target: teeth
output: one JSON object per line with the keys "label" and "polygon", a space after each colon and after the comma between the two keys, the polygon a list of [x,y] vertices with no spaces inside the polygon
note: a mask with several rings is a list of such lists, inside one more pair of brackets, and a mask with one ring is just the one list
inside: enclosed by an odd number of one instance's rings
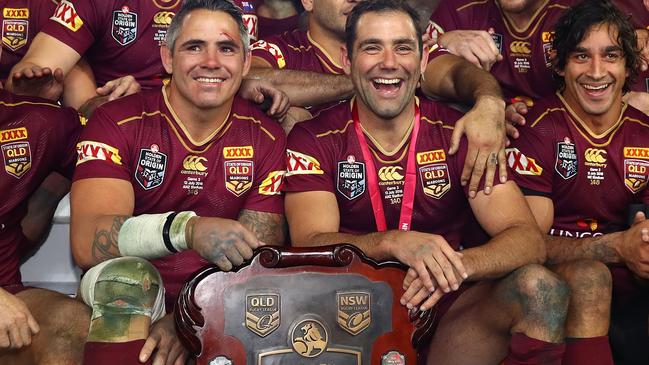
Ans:
{"label": "teeth", "polygon": [[220,78],[214,78],[200,77],[196,79],[198,80],[196,81],[207,83],[220,83],[224,81],[224,79]]}
{"label": "teeth", "polygon": [[608,84],[604,84],[599,86],[595,86],[586,84],[583,84],[582,86],[587,89],[590,90],[602,90],[608,87],[610,85]]}
{"label": "teeth", "polygon": [[392,85],[393,84],[397,84],[401,81],[398,79],[391,79],[377,78],[379,79],[374,79],[374,82],[380,84]]}

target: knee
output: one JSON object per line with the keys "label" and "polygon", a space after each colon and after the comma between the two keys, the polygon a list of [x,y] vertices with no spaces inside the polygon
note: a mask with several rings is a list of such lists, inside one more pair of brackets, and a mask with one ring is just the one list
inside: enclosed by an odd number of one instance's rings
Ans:
{"label": "knee", "polygon": [[587,260],[579,260],[571,263],[567,265],[560,271],[560,275],[569,285],[571,292],[571,303],[582,302],[587,302],[589,306],[604,304],[609,304],[610,302],[612,287],[612,277],[608,267],[599,261]]}
{"label": "knee", "polygon": [[567,313],[570,297],[570,290],[568,285],[549,270],[542,265],[530,264],[518,269],[510,275],[511,284],[509,289],[511,290],[511,296],[521,309],[523,318],[533,320],[548,327],[559,329],[563,327]]}
{"label": "knee", "polygon": [[142,315],[150,317],[154,320],[164,315],[164,289],[162,280],[156,268],[145,259],[134,257],[123,257],[104,262],[94,267],[86,273],[81,284],[81,292],[84,302],[92,308],[92,319],[110,314],[121,315]]}

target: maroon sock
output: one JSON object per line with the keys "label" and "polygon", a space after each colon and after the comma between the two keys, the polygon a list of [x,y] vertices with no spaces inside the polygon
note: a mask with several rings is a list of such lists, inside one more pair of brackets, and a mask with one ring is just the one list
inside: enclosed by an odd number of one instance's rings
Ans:
{"label": "maroon sock", "polygon": [[[138,340],[120,343],[92,342],[86,342],[84,350],[84,359],[83,364],[88,365],[112,365],[116,364],[125,365],[142,365],[139,361],[139,354],[145,342],[145,339]],[[144,364],[152,365],[152,357]]]}
{"label": "maroon sock", "polygon": [[543,341],[531,338],[521,333],[517,333],[512,336],[508,354],[504,361],[504,365],[561,365],[561,360],[565,351],[565,344],[561,343],[557,344]]}
{"label": "maroon sock", "polygon": [[611,348],[609,343],[608,336],[599,336],[601,337],[585,338],[568,338],[566,342],[566,350],[563,359],[563,365],[578,365],[582,364],[595,365],[614,365],[612,357]]}

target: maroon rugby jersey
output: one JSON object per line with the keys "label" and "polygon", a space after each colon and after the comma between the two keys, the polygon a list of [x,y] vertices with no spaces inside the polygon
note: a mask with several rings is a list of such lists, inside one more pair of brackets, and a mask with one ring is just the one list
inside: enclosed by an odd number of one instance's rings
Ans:
{"label": "maroon rugby jersey", "polygon": [[64,108],[42,99],[16,96],[0,88],[0,150],[2,154],[3,171],[0,171],[0,193],[4,196],[0,209],[0,285],[16,284],[20,283],[19,261],[22,253],[29,250],[30,244],[22,233],[20,223],[27,212],[27,203],[30,196],[51,172],[56,171],[71,178],[75,159],[75,145],[81,129],[80,119],[73,108]]}
{"label": "maroon rugby jersey", "polygon": [[[152,90],[123,98],[99,108],[92,116],[77,145],[78,159],[74,179],[97,178],[116,178],[131,181],[135,196],[134,215],[191,210],[202,216],[237,219],[240,211],[244,209],[274,213],[283,213],[283,204],[279,189],[285,172],[285,138],[283,130],[254,106],[236,96],[227,122],[209,138],[201,143],[192,140],[170,106],[163,91]],[[207,264],[195,251],[187,251],[151,261],[161,273],[169,298],[174,299],[182,285],[193,272]]]}
{"label": "maroon rugby jersey", "polygon": [[649,191],[646,187],[649,176],[649,117],[630,106],[625,106],[621,117],[607,132],[597,135],[590,131],[559,95],[554,95],[536,103],[527,116],[528,124],[521,130],[520,137],[513,141],[507,152],[508,164],[514,172],[514,178],[526,194],[547,196],[553,200],[555,213],[551,234],[559,236],[580,237],[605,234],[625,229],[628,205],[634,203],[649,203]]}
{"label": "maroon rugby jersey", "polygon": [[27,51],[33,39],[47,20],[52,14],[57,4],[54,0],[0,0],[2,27],[2,52],[0,56],[0,78],[3,82],[7,79],[9,72],[14,65],[20,61]]}
{"label": "maroon rugby jersey", "polygon": [[[566,9],[576,1],[572,0],[550,0],[539,9],[525,29],[518,29],[504,16],[495,0],[478,1],[466,0],[443,0],[431,16],[426,32],[434,39],[440,34],[454,30],[479,30],[491,32],[494,40],[504,58],[492,66],[491,72],[499,82],[507,99],[515,97],[525,97],[536,99],[554,93],[556,87],[552,81],[552,72],[549,57],[552,46],[551,38],[555,23]],[[436,56],[434,51],[431,56]]]}
{"label": "maroon rugby jersey", "polygon": [[[367,184],[366,168],[361,149],[354,129],[350,102],[345,102],[331,109],[324,111],[315,119],[297,124],[289,135],[287,173],[284,191],[289,192],[312,191],[326,191],[335,193],[340,213],[340,232],[362,234],[377,231]],[[455,156],[446,155],[454,123],[462,114],[440,104],[421,98],[421,123],[416,148],[416,172],[417,178],[411,230],[441,235],[457,250],[461,241],[461,230],[471,213],[466,191],[459,183],[466,152],[466,139],[462,142],[460,150]],[[397,229],[401,206],[410,137],[409,133],[400,149],[389,155],[366,137],[369,147],[373,153],[388,229]]]}

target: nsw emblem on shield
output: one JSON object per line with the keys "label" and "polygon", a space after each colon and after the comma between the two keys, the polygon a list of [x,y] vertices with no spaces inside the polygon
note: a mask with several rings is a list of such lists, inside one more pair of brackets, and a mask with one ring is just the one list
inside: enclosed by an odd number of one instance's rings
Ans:
{"label": "nsw emblem on shield", "polygon": [[369,292],[337,292],[337,322],[340,327],[352,335],[357,335],[367,328],[368,328],[371,322],[371,296]]}

